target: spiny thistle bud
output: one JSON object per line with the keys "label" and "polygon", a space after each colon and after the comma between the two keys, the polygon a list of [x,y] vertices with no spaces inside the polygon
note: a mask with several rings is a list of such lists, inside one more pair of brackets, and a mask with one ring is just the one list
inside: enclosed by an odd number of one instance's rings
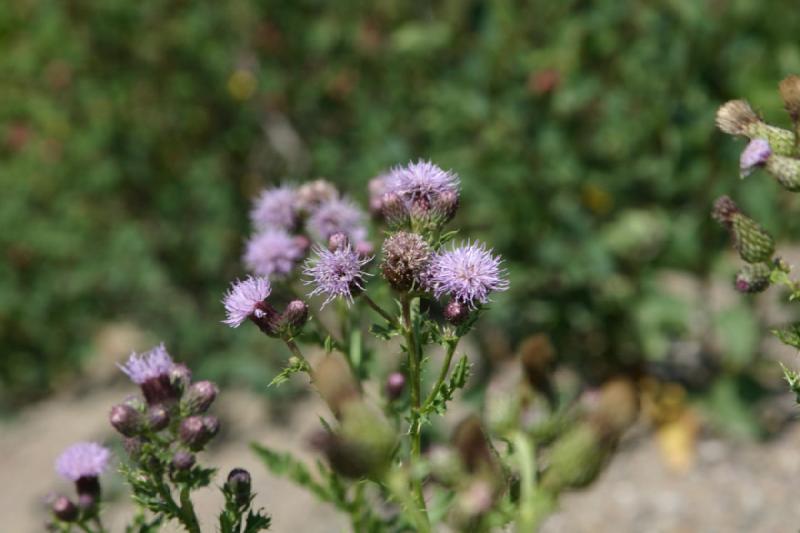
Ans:
{"label": "spiny thistle bud", "polygon": [[774,252],[774,242],[771,236],[756,222],[743,214],[729,197],[723,196],[716,201],[712,212],[713,218],[729,229],[732,235],[735,247],[743,260],[749,263],[757,263],[769,260]]}
{"label": "spiny thistle bud", "polygon": [[453,298],[445,307],[443,314],[445,320],[454,325],[458,325],[464,322],[471,312],[468,305]]}
{"label": "spiny thistle bud", "polygon": [[768,288],[770,283],[771,266],[767,263],[756,263],[754,264],[745,264],[736,275],[735,280],[735,287],[737,291],[744,293],[757,293],[762,292]]}
{"label": "spiny thistle bud", "polygon": [[392,401],[398,399],[402,394],[405,387],[406,379],[404,375],[400,372],[393,372],[387,377],[385,390],[388,398]]}
{"label": "spiny thistle bud", "polygon": [[177,363],[172,368],[169,375],[170,382],[176,394],[176,397],[181,395],[184,390],[188,387],[191,382],[191,370],[183,363]]}
{"label": "spiny thistle bud", "polygon": [[190,416],[183,420],[180,425],[179,434],[180,440],[192,450],[197,451],[201,449],[210,440],[211,436],[204,423],[203,417],[195,416]]}
{"label": "spiny thistle bud", "polygon": [[719,108],[716,118],[717,127],[724,132],[733,135],[745,136],[751,139],[758,138],[767,139],[774,153],[788,156],[794,154],[794,132],[765,124],[747,102],[743,100],[734,100],[728,102]]}
{"label": "spiny thistle bud", "polygon": [[568,431],[557,439],[550,450],[549,465],[542,478],[542,487],[556,493],[568,488],[577,488],[585,486],[595,479],[605,463],[611,451],[610,447],[606,445],[589,424],[581,423]]}
{"label": "spiny thistle bud", "polygon": [[383,216],[387,223],[391,226],[397,227],[405,225],[408,221],[409,217],[409,213],[403,200],[400,195],[394,192],[387,192],[381,198],[381,211]]}
{"label": "spiny thistle bud", "polygon": [[131,437],[137,434],[141,428],[141,416],[139,412],[131,406],[127,404],[119,404],[112,407],[110,412],[109,419],[112,426],[121,434],[127,437]]}
{"label": "spiny thistle bud", "polygon": [[418,284],[419,275],[427,265],[431,257],[432,252],[428,244],[420,235],[407,232],[398,232],[385,240],[383,244],[383,261],[381,267],[384,276],[391,286],[398,291],[406,291]]}
{"label": "spiny thistle bud", "polygon": [[76,520],[78,516],[78,509],[72,501],[65,496],[60,495],[52,502],[52,511],[55,517],[60,520],[66,522],[72,522]]}
{"label": "spiny thistle bud", "polygon": [[446,223],[453,219],[459,206],[459,196],[457,192],[448,190],[443,192],[439,196],[434,202],[433,208],[440,220],[442,224]]}
{"label": "spiny thistle bud", "polygon": [[251,495],[251,486],[252,482],[251,477],[248,471],[241,468],[233,468],[230,472],[227,478],[226,487],[233,497],[237,505],[244,506],[249,503]]}
{"label": "spiny thistle bud", "polygon": [[374,247],[371,242],[367,241],[360,241],[355,245],[355,250],[360,259],[367,259],[371,260],[374,252]]}
{"label": "spiny thistle bud", "polygon": [[790,157],[779,155],[772,155],[766,162],[766,169],[778,182],[783,187],[787,190],[793,192],[800,192],[800,160]]}
{"label": "spiny thistle bud", "polygon": [[200,381],[191,385],[187,392],[184,400],[188,414],[195,415],[205,413],[217,397],[219,390],[215,384],[209,381]]}
{"label": "spiny thistle bud", "polygon": [[194,454],[183,450],[178,450],[173,456],[171,463],[172,468],[178,471],[184,471],[188,470],[194,466],[196,460]]}
{"label": "spiny thistle bud", "polygon": [[169,425],[170,417],[169,411],[162,405],[156,405],[149,408],[147,415],[149,428],[153,431],[160,431],[164,429]]}
{"label": "spiny thistle bud", "polygon": [[345,233],[341,232],[337,232],[330,236],[328,240],[328,249],[332,252],[334,252],[349,245],[349,239]]}
{"label": "spiny thistle bud", "polygon": [[754,169],[765,165],[772,154],[769,144],[765,139],[754,139],[749,142],[747,146],[740,156],[740,176],[745,177],[752,173]]}
{"label": "spiny thistle bud", "polygon": [[779,90],[786,110],[789,114],[793,122],[797,122],[800,117],[800,78],[796,75],[789,75],[779,83]]}

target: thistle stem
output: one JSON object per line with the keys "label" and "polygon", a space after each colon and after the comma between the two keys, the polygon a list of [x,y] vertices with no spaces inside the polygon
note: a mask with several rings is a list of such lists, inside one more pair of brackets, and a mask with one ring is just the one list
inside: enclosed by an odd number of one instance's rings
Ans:
{"label": "thistle stem", "polygon": [[520,506],[516,526],[516,531],[521,532],[536,531],[539,520],[535,502],[536,476],[536,463],[533,445],[523,432],[515,432],[512,437],[512,442],[520,473]]}
{"label": "thistle stem", "polygon": [[361,297],[368,305],[392,325],[396,326],[398,325],[397,320],[393,317],[376,303],[364,292]]}
{"label": "thistle stem", "polygon": [[403,329],[409,357],[410,391],[411,398],[412,420],[409,430],[410,440],[410,455],[409,459],[412,489],[421,513],[427,521],[427,510],[423,492],[422,481],[416,476],[415,465],[419,463],[421,456],[421,426],[419,418],[420,410],[420,396],[421,382],[420,359],[416,337],[411,318],[411,296],[403,295],[401,299],[403,323]]}
{"label": "thistle stem", "polygon": [[437,380],[430,392],[423,405],[422,410],[425,411],[430,408],[431,405],[435,399],[438,391],[441,387],[448,374],[453,356],[457,347],[460,338],[457,338],[449,343],[441,369]]}

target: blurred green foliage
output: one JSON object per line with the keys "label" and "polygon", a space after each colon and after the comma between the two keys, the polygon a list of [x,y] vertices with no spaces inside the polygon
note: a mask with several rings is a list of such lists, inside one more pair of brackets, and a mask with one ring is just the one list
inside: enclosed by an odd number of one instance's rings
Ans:
{"label": "blurred green foliage", "polygon": [[[477,0],[356,2],[254,1],[199,2],[104,0],[18,0],[0,5],[0,251],[0,384],[0,404],[11,405],[47,392],[55,377],[74,370],[102,325],[126,319],[166,342],[179,359],[201,358],[208,373],[234,373],[260,383],[268,382],[263,346],[255,331],[231,333],[220,326],[219,298],[228,281],[243,272],[238,263],[250,197],[264,184],[326,176],[363,199],[367,180],[388,166],[422,156],[461,174],[464,194],[459,224],[507,257],[513,290],[499,298],[491,315],[514,340],[539,329],[551,333],[561,353],[593,377],[662,357],[688,328],[687,304],[666,293],[657,275],[666,268],[707,276],[726,240],[710,223],[707,211],[716,192],[732,188],[738,147],[713,132],[713,112],[723,100],[745,94],[770,118],[780,117],[773,88],[783,74],[800,71],[799,12],[780,0],[618,2]],[[771,230],[777,229],[772,206],[776,188],[743,184],[734,195]],[[714,328],[735,327],[752,318],[745,306],[715,320]],[[752,354],[732,352],[739,369]],[[752,328],[739,332],[751,346]]]}

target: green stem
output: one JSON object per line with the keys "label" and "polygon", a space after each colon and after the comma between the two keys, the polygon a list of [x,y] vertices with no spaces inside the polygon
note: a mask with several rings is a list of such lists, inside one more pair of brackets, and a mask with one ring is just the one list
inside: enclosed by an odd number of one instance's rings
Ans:
{"label": "green stem", "polygon": [[199,524],[190,496],[189,487],[185,486],[180,489],[180,496],[181,508],[180,506],[181,521],[189,533],[202,533]]}
{"label": "green stem", "polygon": [[361,297],[368,305],[392,325],[397,326],[398,324],[395,318],[393,317],[376,303],[364,292]]}
{"label": "green stem", "polygon": [[537,530],[538,519],[535,499],[536,481],[536,463],[533,445],[528,437],[523,432],[515,432],[512,437],[512,441],[520,473],[520,505],[516,528],[518,532],[525,533]]}
{"label": "green stem", "polygon": [[445,380],[449,371],[452,359],[460,339],[456,337],[456,339],[448,343],[447,351],[437,380],[424,403],[422,409],[423,413],[428,410],[435,399],[438,391],[441,387]]}
{"label": "green stem", "polygon": [[418,345],[411,317],[411,296],[403,295],[401,299],[403,323],[403,329],[408,352],[410,383],[411,409],[412,410],[411,423],[409,430],[410,438],[410,456],[409,460],[412,488],[421,513],[427,521],[427,511],[421,479],[416,476],[415,465],[419,464],[421,456],[421,426],[419,418],[420,410],[420,392],[421,386],[420,355],[418,351]]}

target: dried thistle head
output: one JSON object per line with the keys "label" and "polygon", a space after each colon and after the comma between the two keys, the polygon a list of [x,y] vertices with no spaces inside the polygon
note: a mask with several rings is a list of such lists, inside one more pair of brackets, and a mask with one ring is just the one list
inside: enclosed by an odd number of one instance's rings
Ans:
{"label": "dried thistle head", "polygon": [[716,123],[720,130],[731,135],[746,135],[749,127],[753,124],[762,121],[758,115],[746,101],[742,100],[732,100],[722,105],[717,112],[716,119]]}
{"label": "dried thistle head", "polygon": [[800,77],[796,75],[789,75],[780,82],[779,86],[779,90],[784,103],[785,108],[794,122],[797,122],[800,117]]}
{"label": "dried thistle head", "polygon": [[381,266],[383,274],[392,287],[401,291],[410,290],[418,281],[419,275],[427,266],[433,251],[420,235],[407,232],[398,232],[385,240],[383,244],[383,262]]}

